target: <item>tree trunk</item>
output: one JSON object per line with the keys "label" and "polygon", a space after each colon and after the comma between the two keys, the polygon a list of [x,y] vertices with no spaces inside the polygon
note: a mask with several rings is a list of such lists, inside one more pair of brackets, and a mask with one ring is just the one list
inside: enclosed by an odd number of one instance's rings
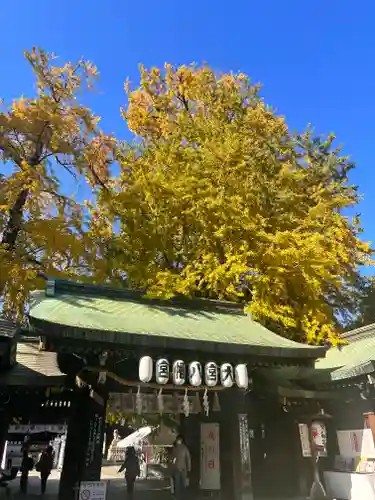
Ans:
{"label": "tree trunk", "polygon": [[20,230],[23,217],[23,212],[26,201],[29,193],[29,189],[23,189],[19,194],[13,206],[9,211],[9,216],[7,224],[2,237],[1,243],[6,246],[7,250],[14,250],[16,243],[17,238]]}

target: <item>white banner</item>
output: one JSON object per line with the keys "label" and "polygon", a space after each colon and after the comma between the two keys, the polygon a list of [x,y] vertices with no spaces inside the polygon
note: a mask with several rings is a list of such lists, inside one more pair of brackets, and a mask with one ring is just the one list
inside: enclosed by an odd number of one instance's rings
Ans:
{"label": "white banner", "polygon": [[302,456],[305,457],[310,457],[312,456],[311,452],[310,435],[309,429],[307,424],[303,423],[298,423],[300,438],[302,452]]}
{"label": "white banner", "polygon": [[204,490],[221,490],[220,462],[220,451],[219,432],[220,428],[218,423],[201,423],[201,465],[200,488]]}

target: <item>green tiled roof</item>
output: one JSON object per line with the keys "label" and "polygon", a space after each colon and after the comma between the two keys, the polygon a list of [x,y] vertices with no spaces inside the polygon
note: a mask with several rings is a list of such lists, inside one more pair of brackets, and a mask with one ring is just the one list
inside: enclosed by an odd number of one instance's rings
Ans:
{"label": "green tiled roof", "polygon": [[57,354],[53,352],[44,352],[39,350],[39,344],[36,342],[26,342],[17,344],[17,364],[12,368],[6,372],[0,375],[0,386],[41,386],[50,387],[64,384],[65,376],[59,369],[57,359]]}
{"label": "green tiled roof", "polygon": [[147,299],[140,293],[74,284],[56,282],[54,296],[48,298],[44,292],[39,292],[34,295],[29,315],[31,327],[44,332],[59,331],[65,336],[89,340],[122,344],[179,348],[241,353],[245,351],[260,355],[278,357],[318,358],[325,355],[325,348],[313,347],[297,343],[279,336],[260,325],[243,312],[243,308],[227,303],[203,300],[175,300],[171,302]]}
{"label": "green tiled roof", "polygon": [[349,331],[346,332],[341,335],[341,338],[350,343],[369,338],[375,337],[375,324],[368,324],[370,325],[363,326],[359,328]]}
{"label": "green tiled roof", "polygon": [[369,326],[352,332],[351,335],[347,334],[345,336],[349,343],[340,347],[331,348],[327,353],[325,359],[319,360],[316,364],[318,378],[319,373],[328,375],[332,381],[355,377],[375,371],[375,325]]}

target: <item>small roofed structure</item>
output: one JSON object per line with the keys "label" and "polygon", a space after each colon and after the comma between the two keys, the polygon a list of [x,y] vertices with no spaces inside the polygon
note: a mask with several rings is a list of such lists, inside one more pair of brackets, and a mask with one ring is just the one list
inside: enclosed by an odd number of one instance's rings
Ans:
{"label": "small roofed structure", "polygon": [[66,377],[58,367],[57,354],[53,352],[45,352],[40,349],[39,338],[23,338],[21,327],[2,317],[0,323],[0,462],[7,441],[8,441],[7,452],[4,452],[3,463],[7,462],[7,456],[13,452],[31,429],[61,429],[69,414],[71,391],[65,389]]}
{"label": "small roofed structure", "polygon": [[11,387],[24,386],[32,387],[39,386],[49,387],[57,385],[64,385],[65,376],[60,370],[58,366],[57,357],[56,353],[41,351],[39,339],[35,337],[25,338],[22,333],[22,328],[6,318],[0,318],[0,387],[13,386]]}
{"label": "small roofed structure", "polygon": [[348,381],[359,376],[372,374],[375,370],[375,323],[358,329],[347,332],[342,335],[343,344],[339,345],[328,350],[325,359],[318,360],[316,364],[316,380],[329,382]]}
{"label": "small roofed structure", "polygon": [[56,387],[64,385],[66,377],[59,368],[57,360],[57,354],[53,352],[44,352],[39,349],[39,342],[36,340],[29,340],[25,342],[22,341],[17,344],[16,365],[9,370],[0,374],[0,386],[7,387],[22,387],[26,386],[31,387]]}

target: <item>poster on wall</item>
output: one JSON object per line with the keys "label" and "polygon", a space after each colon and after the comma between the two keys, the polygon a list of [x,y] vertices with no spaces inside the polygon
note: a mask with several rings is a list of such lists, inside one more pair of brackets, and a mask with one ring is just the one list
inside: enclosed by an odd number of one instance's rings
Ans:
{"label": "poster on wall", "polygon": [[374,441],[371,429],[361,429],[357,430],[347,430],[337,431],[337,436],[340,455],[349,458],[362,457],[371,458],[375,458],[375,448]]}
{"label": "poster on wall", "polygon": [[201,423],[201,464],[200,487],[203,490],[221,490],[220,460],[220,451],[219,432],[220,428],[218,423]]}

